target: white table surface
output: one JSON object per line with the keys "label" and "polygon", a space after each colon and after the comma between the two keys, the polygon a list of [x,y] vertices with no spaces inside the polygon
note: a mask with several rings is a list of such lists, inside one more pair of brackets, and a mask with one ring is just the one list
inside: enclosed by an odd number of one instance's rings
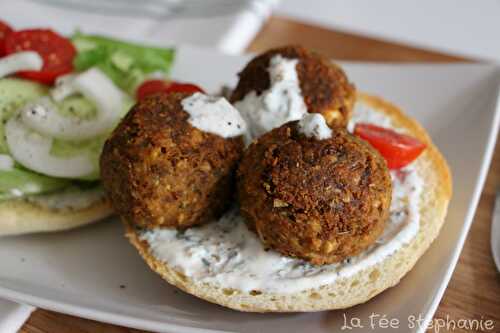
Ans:
{"label": "white table surface", "polygon": [[269,15],[279,0],[251,0],[241,10],[230,15],[204,18],[197,17],[181,18],[174,17],[163,20],[145,17],[123,17],[71,10],[64,8],[47,5],[41,0],[0,0],[0,19],[4,20],[16,28],[43,27],[50,27],[64,34],[72,34],[77,28],[84,32],[105,34],[112,37],[142,40],[145,36],[149,40],[165,45],[184,44],[190,44],[217,49],[227,53],[240,53],[253,38]]}

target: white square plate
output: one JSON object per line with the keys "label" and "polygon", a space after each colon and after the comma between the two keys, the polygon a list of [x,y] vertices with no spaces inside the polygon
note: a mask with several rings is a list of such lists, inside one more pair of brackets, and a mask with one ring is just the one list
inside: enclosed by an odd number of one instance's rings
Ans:
{"label": "white square plate", "polygon": [[[222,331],[251,332],[341,332],[343,316],[360,318],[365,329],[369,329],[369,315],[375,313],[400,320],[400,331],[424,331],[416,327],[408,327],[408,317],[412,315],[430,320],[442,296],[456,263],[475,211],[491,158],[500,120],[498,102],[500,74],[498,69],[490,65],[468,64],[444,65],[398,65],[357,63],[344,65],[350,78],[360,90],[382,96],[400,106],[424,125],[446,157],[453,173],[454,195],[449,207],[449,213],[441,234],[411,272],[397,285],[367,303],[347,310],[305,314],[249,314],[232,311],[185,294],[170,286],[150,270],[123,236],[123,228],[115,218],[100,224],[68,232],[5,238],[0,240],[0,297],[31,304],[44,308],[121,325],[164,332],[218,332]],[[173,75],[177,79],[196,82],[209,91],[215,91],[223,84],[236,84],[236,74],[245,63],[247,57],[231,57],[200,49],[180,47],[178,53]],[[374,333],[382,329],[375,327]]]}

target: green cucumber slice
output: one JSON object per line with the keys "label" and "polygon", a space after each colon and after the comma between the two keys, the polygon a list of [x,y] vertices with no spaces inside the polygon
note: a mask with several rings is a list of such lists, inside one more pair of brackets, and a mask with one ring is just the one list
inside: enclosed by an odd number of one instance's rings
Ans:
{"label": "green cucumber slice", "polygon": [[40,84],[21,79],[9,78],[9,79],[0,79],[0,153],[5,154],[9,153],[5,138],[4,127],[5,123],[12,115],[16,111],[27,103],[32,102],[43,96],[48,94],[48,88]]}

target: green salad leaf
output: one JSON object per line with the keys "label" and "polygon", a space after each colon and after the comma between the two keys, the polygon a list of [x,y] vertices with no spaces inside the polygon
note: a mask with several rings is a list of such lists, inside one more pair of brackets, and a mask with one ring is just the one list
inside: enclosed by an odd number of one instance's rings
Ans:
{"label": "green salad leaf", "polygon": [[105,37],[94,35],[87,35],[80,33],[76,33],[72,38],[73,43],[77,49],[78,53],[74,61],[74,66],[77,71],[82,71],[95,66],[99,68],[115,82],[115,84],[132,95],[139,84],[150,74],[156,72],[160,72],[167,76],[174,60],[175,50],[171,48],[161,48],[120,41]]}
{"label": "green salad leaf", "polygon": [[0,201],[26,195],[43,193],[55,191],[66,187],[72,183],[69,180],[42,175],[26,169],[18,165],[12,169],[7,171],[0,171]]}

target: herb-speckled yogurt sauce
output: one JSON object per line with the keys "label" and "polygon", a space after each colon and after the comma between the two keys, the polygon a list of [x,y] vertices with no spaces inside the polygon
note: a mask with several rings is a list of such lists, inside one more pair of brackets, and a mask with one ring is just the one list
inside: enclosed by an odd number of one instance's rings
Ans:
{"label": "herb-speckled yogurt sauce", "polygon": [[32,195],[27,196],[22,199],[48,209],[65,210],[77,210],[87,208],[95,203],[104,199],[105,195],[103,188],[99,186],[87,189],[82,189],[75,186],[72,186],[60,191],[42,194]]}
{"label": "herb-speckled yogurt sauce", "polygon": [[216,97],[198,93],[196,93],[184,99],[181,103],[184,111],[191,115],[188,120],[191,125],[203,131],[218,135],[224,138],[229,138],[241,136],[247,132],[247,124],[238,111],[223,97]]}
{"label": "herb-speckled yogurt sauce", "polygon": [[[171,229],[155,229],[147,231],[141,231],[140,238],[148,243],[154,256],[159,260],[165,262],[187,276],[202,282],[208,282],[244,291],[256,290],[283,293],[292,293],[331,283],[339,278],[352,276],[359,271],[381,262],[415,237],[418,233],[420,216],[419,207],[423,181],[417,172],[414,163],[397,172],[391,170],[393,194],[389,218],[384,231],[380,238],[368,249],[359,255],[339,263],[320,266],[313,266],[304,261],[283,256],[272,250],[266,251],[255,234],[248,230],[236,207],[218,221],[196,228],[191,228],[183,232]],[[352,130],[356,122],[367,122],[381,126],[394,128],[389,118],[366,105],[357,102],[354,113],[348,128]]]}
{"label": "herb-speckled yogurt sauce", "polygon": [[301,119],[307,112],[307,107],[301,93],[300,84],[296,68],[298,60],[285,58],[280,55],[277,55],[271,58],[268,69],[270,84],[270,88],[258,95],[255,91],[249,92],[242,100],[235,103],[235,107],[246,121],[248,126],[248,131],[244,138],[248,144],[257,137],[287,122]]}

